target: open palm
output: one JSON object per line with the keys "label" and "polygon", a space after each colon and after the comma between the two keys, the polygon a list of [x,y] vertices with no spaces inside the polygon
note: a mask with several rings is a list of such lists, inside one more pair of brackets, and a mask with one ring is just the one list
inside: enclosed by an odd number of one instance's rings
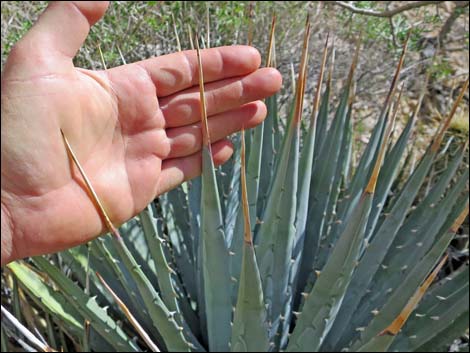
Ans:
{"label": "open palm", "polygon": [[[2,226],[2,264],[16,258],[57,251],[89,240],[104,231],[104,224],[84,185],[82,178],[67,155],[60,131],[63,130],[114,224],[119,224],[139,213],[154,197],[201,173],[201,137],[196,52],[190,51],[167,55],[103,71],[93,71],[75,68],[72,59],[88,34],[89,27],[102,16],[107,7],[107,2],[83,3],[60,2],[51,4],[33,28],[12,50],[2,74],[1,184]],[[264,119],[267,110],[260,100],[280,89],[280,74],[274,69],[258,69],[260,62],[259,53],[251,47],[234,46],[202,50],[208,115],[213,154],[216,165],[224,162],[232,155],[232,147],[226,136],[241,129],[255,126]]]}

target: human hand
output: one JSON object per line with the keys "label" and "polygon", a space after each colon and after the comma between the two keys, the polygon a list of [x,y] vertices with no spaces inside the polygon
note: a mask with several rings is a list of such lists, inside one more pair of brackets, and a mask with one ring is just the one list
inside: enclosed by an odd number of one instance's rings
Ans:
{"label": "human hand", "polygon": [[[196,51],[188,51],[154,58],[102,71],[92,71],[74,67],[72,60],[88,35],[90,27],[102,17],[108,6],[108,2],[52,2],[29,32],[12,49],[2,74],[1,107],[1,264],[23,257],[54,252],[88,241],[105,231],[105,226],[77,170],[68,157],[60,132],[62,128],[114,224],[121,224],[139,212],[157,196],[200,174],[201,170],[201,141]],[[202,50],[202,55],[212,152],[216,165],[230,159],[233,149],[226,137],[244,127],[249,128],[259,124],[265,118],[266,108],[260,100],[275,93],[281,86],[281,76],[275,69],[258,69],[261,55],[254,49],[243,45]]]}

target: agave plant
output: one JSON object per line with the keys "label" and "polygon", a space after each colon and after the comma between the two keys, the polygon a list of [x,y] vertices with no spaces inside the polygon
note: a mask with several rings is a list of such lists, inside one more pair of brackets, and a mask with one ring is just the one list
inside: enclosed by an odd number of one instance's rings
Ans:
{"label": "agave plant", "polygon": [[[331,68],[324,85],[329,46],[326,38],[311,118],[302,117],[306,85],[310,26],[307,21],[295,97],[288,118],[278,118],[276,95],[267,99],[268,117],[261,125],[234,138],[236,149],[232,162],[215,171],[212,159],[205,107],[203,76],[199,70],[203,143],[203,171],[201,176],[160,197],[135,218],[117,229],[102,209],[98,210],[106,220],[110,233],[86,245],[74,248],[51,257],[38,257],[9,264],[8,268],[19,285],[16,290],[27,295],[47,316],[49,331],[44,335],[55,349],[73,343],[76,349],[100,351],[307,351],[403,351],[442,350],[468,328],[469,298],[468,266],[464,266],[445,278],[437,276],[446,262],[445,251],[468,213],[468,167],[461,167],[468,144],[462,146],[424,195],[420,194],[449,124],[468,87],[468,78],[453,107],[417,166],[407,173],[404,185],[397,188],[395,181],[406,176],[401,173],[419,109],[414,112],[396,141],[390,139],[401,94],[397,97],[400,73],[406,53],[406,42],[388,93],[368,143],[357,164],[353,165],[353,96],[354,74],[359,54],[357,48],[333,118],[330,123]],[[65,145],[73,157],[73,148],[64,136]],[[271,54],[274,35],[273,22],[269,50]],[[307,120],[306,129],[301,128],[301,119]],[[99,206],[99,196],[92,192],[95,201]],[[4,327],[8,334],[15,334],[11,328]],[[271,65],[270,53],[266,65]],[[80,169],[86,181],[86,171]]]}

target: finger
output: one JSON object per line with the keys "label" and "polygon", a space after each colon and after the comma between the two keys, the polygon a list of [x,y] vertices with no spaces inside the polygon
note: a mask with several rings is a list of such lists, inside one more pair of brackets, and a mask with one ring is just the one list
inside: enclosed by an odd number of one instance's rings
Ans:
{"label": "finger", "polygon": [[[243,128],[247,129],[255,126],[262,122],[266,116],[267,111],[264,103],[259,101],[248,104],[237,109],[214,116],[209,119],[209,132],[211,141],[215,142],[220,140]],[[188,156],[202,149],[202,144],[201,123],[197,123],[192,125],[170,129],[167,130],[167,136],[170,141],[170,152],[168,158],[174,158]]]}
{"label": "finger", "polygon": [[[187,157],[170,159],[166,160],[162,163],[162,168],[159,181],[157,194],[159,195],[168,191],[176,187],[185,181],[194,178],[201,174],[202,166],[202,154],[200,151]],[[233,152],[233,146],[231,142],[227,140],[224,140],[213,143],[211,146],[212,154],[215,166],[225,163],[231,156]]]}
{"label": "finger", "polygon": [[[144,68],[150,76],[152,80],[157,88],[157,96],[162,97],[170,95],[198,84],[198,71],[196,51],[191,50],[171,54],[146,60],[136,63]],[[201,51],[201,56],[203,67],[204,82],[211,82],[227,78],[244,75],[254,71],[259,67],[261,60],[259,52],[254,47],[244,46],[228,46],[208,49]]]}
{"label": "finger", "polygon": [[[264,68],[256,71],[242,78],[233,78],[214,83],[208,84],[205,89],[207,115],[210,116],[234,109],[246,103],[265,98],[272,95],[280,89],[282,82],[281,74],[277,70],[270,68]],[[165,127],[178,127],[183,126],[201,121],[200,110],[200,102],[199,87],[194,87],[183,92],[160,100],[160,106],[165,118]]]}
{"label": "finger", "polygon": [[56,2],[51,2],[32,28],[18,44],[22,48],[29,52],[29,55],[41,52],[50,55],[51,53],[56,54],[70,58],[73,58],[84,42],[89,32],[91,26],[99,20],[104,14],[109,4],[108,1],[60,1]]}

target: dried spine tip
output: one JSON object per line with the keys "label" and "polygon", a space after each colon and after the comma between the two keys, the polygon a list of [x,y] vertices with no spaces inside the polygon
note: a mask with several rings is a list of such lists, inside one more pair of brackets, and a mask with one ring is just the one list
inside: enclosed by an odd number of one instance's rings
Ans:
{"label": "dried spine tip", "polygon": [[328,49],[329,37],[329,33],[327,33],[327,37],[325,43],[323,53],[319,76],[316,89],[313,106],[312,114],[311,119],[311,124],[313,128],[315,123],[315,122],[320,103],[321,90],[321,86],[322,86],[327,57]]}
{"label": "dried spine tip", "polygon": [[248,26],[247,41],[247,45],[250,46],[252,45],[253,39],[253,3],[250,3],[248,11],[248,17],[249,21]]}
{"label": "dried spine tip", "polygon": [[[398,112],[399,104],[403,92],[404,84],[403,84],[400,90],[391,120],[388,123],[385,133],[384,138],[380,147],[379,153],[376,162],[374,166],[373,172],[368,184],[365,192],[370,194],[374,193],[378,178],[380,170],[385,154],[387,145],[390,138],[395,121]],[[406,46],[401,57],[399,68],[398,67],[396,75],[398,75],[401,68],[402,63],[404,55],[406,51]],[[391,93],[396,88],[392,86]],[[386,109],[387,104],[383,109]]]}
{"label": "dried spine tip", "polygon": [[62,129],[60,131],[68,153],[77,167],[80,173],[93,200],[97,206],[100,214],[104,220],[105,224],[108,229],[115,237],[120,238],[119,232],[113,224],[110,219],[106,211],[94,189],[90,181],[72,149],[70,144]]}
{"label": "dried spine tip", "polygon": [[402,311],[392,323],[392,324],[379,334],[384,335],[386,334],[395,336],[399,333],[401,329],[408,319],[412,312],[416,307],[421,300],[425,293],[436,277],[448,259],[447,254],[440,262],[433,271],[426,279],[423,283],[408,302],[405,307]]}
{"label": "dried spine tip", "polygon": [[246,131],[242,130],[241,135],[241,174],[240,172],[241,180],[241,186],[242,202],[244,221],[244,241],[251,246],[253,246],[253,243],[251,231],[251,226],[249,210],[248,198],[247,193],[246,170],[246,157],[245,136],[245,132]]}
{"label": "dried spine tip", "polygon": [[308,57],[308,47],[310,35],[310,25],[308,17],[307,20],[304,37],[303,47],[301,59],[299,72],[297,81],[295,102],[295,106],[293,123],[299,125],[301,119],[303,104],[304,93],[305,93],[306,76]]}
{"label": "dried spine tip", "polygon": [[355,71],[358,63],[359,57],[360,48],[361,44],[361,35],[357,38],[356,43],[356,47],[355,52],[348,76],[347,81],[347,86],[349,87],[351,84],[353,80]]}
{"label": "dried spine tip", "polygon": [[124,303],[115,293],[98,272],[95,272],[97,277],[103,285],[108,291],[110,293],[114,300],[118,305],[121,310],[125,315],[129,321],[139,334],[152,351],[157,352],[161,351],[153,341]]}
{"label": "dried spine tip", "polygon": [[326,83],[327,87],[330,88],[334,69],[335,57],[336,53],[336,49],[335,45],[336,37],[334,36],[332,41],[331,58],[330,64],[328,72],[327,82]]}
{"label": "dried spine tip", "polygon": [[464,209],[456,220],[451,228],[451,232],[456,233],[466,218],[469,213],[469,206],[468,202],[465,209]]}
{"label": "dried spine tip", "polygon": [[[402,85],[392,117],[391,121],[388,123],[382,144],[380,147],[379,154],[375,163],[373,171],[364,193],[373,194],[375,190],[380,170],[385,154],[388,143],[394,123],[398,110],[398,104],[400,100],[404,85]],[[390,89],[380,115],[386,118],[386,113],[389,108],[393,96],[396,90],[398,83],[399,78],[404,61],[411,32],[408,32],[408,34],[404,44],[401,56],[394,75]]]}
{"label": "dried spine tip", "polygon": [[458,97],[454,103],[454,104],[447,118],[443,124],[442,128],[439,131],[431,147],[431,150],[435,152],[438,150],[443,138],[445,133],[449,127],[454,115],[455,115],[456,111],[466,92],[469,84],[469,79],[468,77],[462,88]]}
{"label": "dried spine tip", "polygon": [[266,67],[271,67],[273,63],[272,62],[272,56],[274,49],[274,38],[276,23],[276,16],[277,15],[273,14],[271,26],[269,42],[268,47],[268,54],[266,60]]}
{"label": "dried spine tip", "polygon": [[202,60],[200,51],[198,38],[198,34],[196,32],[196,48],[198,63],[199,88],[200,98],[200,111],[202,122],[202,128],[203,146],[207,147],[210,152],[210,140],[208,124],[207,120],[207,116],[206,103],[204,89],[204,80],[203,73]]}

